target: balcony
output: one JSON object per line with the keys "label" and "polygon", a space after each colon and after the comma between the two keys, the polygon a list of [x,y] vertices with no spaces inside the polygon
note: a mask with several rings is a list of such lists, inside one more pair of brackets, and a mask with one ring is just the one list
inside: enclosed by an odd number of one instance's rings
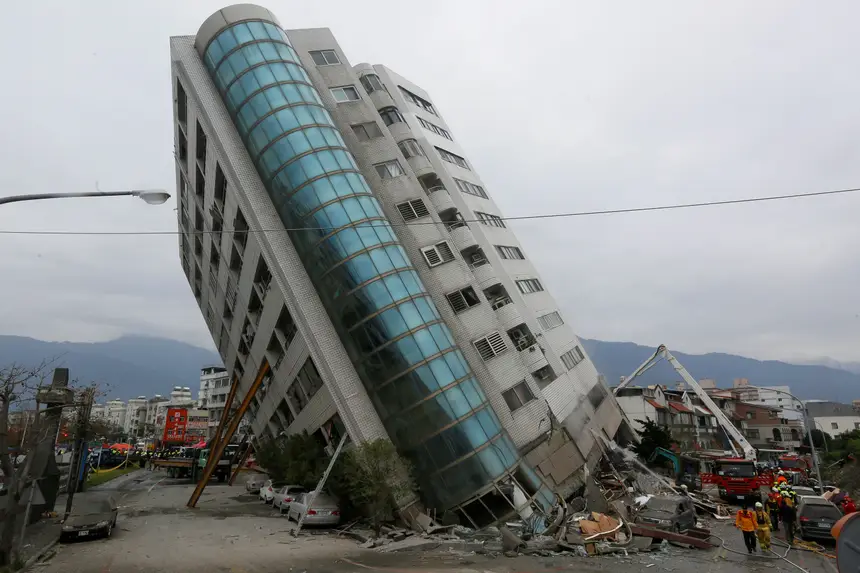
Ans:
{"label": "balcony", "polygon": [[407,161],[418,178],[435,173],[435,169],[430,162],[425,156],[421,155],[422,156],[412,156],[407,159]]}
{"label": "balcony", "polygon": [[482,290],[496,284],[500,284],[500,279],[496,276],[496,272],[485,258],[482,262],[474,262],[468,265],[469,267]]}
{"label": "balcony", "polygon": [[517,307],[508,296],[492,301],[492,307],[496,313],[497,318],[502,326],[507,330],[523,323],[523,319]]}
{"label": "balcony", "polygon": [[458,221],[446,224],[450,234],[453,243],[457,249],[457,250],[461,252],[478,246],[478,242],[469,228],[467,224],[461,221]]}
{"label": "balcony", "polygon": [[448,191],[443,186],[438,186],[427,190],[428,197],[438,213],[444,213],[444,212],[456,209],[452,199]]}
{"label": "balcony", "polygon": [[385,89],[376,89],[369,94],[369,98],[374,106],[377,110],[396,105],[393,99]]}

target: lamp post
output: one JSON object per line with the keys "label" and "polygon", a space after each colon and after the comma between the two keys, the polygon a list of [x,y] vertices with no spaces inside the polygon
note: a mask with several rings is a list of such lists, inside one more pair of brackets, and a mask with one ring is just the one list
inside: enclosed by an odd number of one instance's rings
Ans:
{"label": "lamp post", "polygon": [[817,420],[812,419],[812,423],[818,428],[821,433],[826,453],[829,453],[829,448],[828,441],[829,435],[825,432],[821,423],[816,421]]}
{"label": "lamp post", "polygon": [[803,408],[801,412],[806,430],[809,438],[811,454],[817,478],[819,483],[819,487],[823,488],[823,482],[820,471],[820,467],[817,458],[812,432],[812,427],[809,420],[808,410],[801,400],[789,392],[772,388],[753,386],[749,385],[742,388],[746,388],[769,391],[787,395],[802,405]]}
{"label": "lamp post", "polygon": [[102,191],[75,193],[64,193],[30,194],[4,197],[0,197],[0,205],[10,203],[29,201],[52,199],[77,198],[108,197],[127,196],[138,197],[150,205],[157,205],[165,203],[170,197],[170,194],[163,190],[159,189],[145,189],[143,190],[113,191]]}

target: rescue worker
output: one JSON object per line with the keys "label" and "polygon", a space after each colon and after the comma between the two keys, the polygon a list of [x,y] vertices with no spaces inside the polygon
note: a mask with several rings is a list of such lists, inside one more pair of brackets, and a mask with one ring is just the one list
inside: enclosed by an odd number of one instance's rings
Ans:
{"label": "rescue worker", "polygon": [[750,554],[754,552],[756,548],[756,521],[755,514],[748,509],[748,505],[745,503],[740,511],[737,512],[735,526],[740,529],[743,535],[744,542]]}
{"label": "rescue worker", "polygon": [[785,529],[785,539],[789,544],[793,544],[794,538],[796,519],[797,519],[795,503],[793,497],[786,491],[782,491],[782,503],[780,509],[780,518]]}
{"label": "rescue worker", "polygon": [[774,487],[768,496],[766,502],[766,507],[771,519],[771,526],[773,531],[779,531],[779,520],[780,518],[779,513],[781,502],[781,496],[778,488]]}
{"label": "rescue worker", "polygon": [[784,471],[780,470],[777,475],[777,477],[774,485],[778,487],[782,484],[787,484],[787,479],[785,475]]}
{"label": "rescue worker", "polygon": [[856,512],[857,510],[855,502],[853,501],[851,497],[846,495],[841,504],[840,505],[843,513],[847,515],[847,514]]}
{"label": "rescue worker", "polygon": [[754,516],[755,514],[757,529],[757,536],[762,552],[769,551],[771,546],[771,529],[770,531],[771,519],[769,514],[764,508],[762,502],[756,502]]}

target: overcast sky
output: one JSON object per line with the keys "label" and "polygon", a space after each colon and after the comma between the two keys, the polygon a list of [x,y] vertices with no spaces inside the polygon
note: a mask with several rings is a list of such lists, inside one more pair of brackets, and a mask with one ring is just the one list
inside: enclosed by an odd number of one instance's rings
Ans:
{"label": "overcast sky", "polygon": [[[505,216],[639,206],[860,187],[860,80],[857,73],[859,4],[847,2],[609,2],[436,0],[427,4],[380,0],[316,2],[272,0],[265,4],[287,28],[331,27],[352,63],[383,63],[428,90]],[[512,225],[575,330],[583,337],[666,345],[689,352],[723,351],[760,358],[860,360],[860,193],[851,195],[731,207],[516,223]],[[193,33],[224,1],[32,1],[4,5],[3,66],[0,195],[102,189],[162,187],[174,192],[173,140],[168,37]],[[95,341],[131,334],[159,335],[214,347],[179,264],[176,237],[0,236],[0,332],[53,340]],[[32,203],[0,207],[0,230],[176,230],[175,202],[158,208],[123,198]]]}

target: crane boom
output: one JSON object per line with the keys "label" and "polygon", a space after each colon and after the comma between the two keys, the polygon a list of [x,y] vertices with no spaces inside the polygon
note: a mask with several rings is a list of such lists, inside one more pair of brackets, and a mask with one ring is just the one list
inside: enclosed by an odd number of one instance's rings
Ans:
{"label": "crane boom", "polygon": [[716,418],[719,424],[730,437],[729,443],[733,451],[738,454],[737,450],[732,442],[733,439],[741,448],[744,458],[753,461],[757,458],[755,449],[725,414],[685,368],[669,351],[665,345],[660,345],[654,354],[641,365],[614,390],[614,394],[628,385],[637,377],[652,367],[660,357],[665,358]]}

